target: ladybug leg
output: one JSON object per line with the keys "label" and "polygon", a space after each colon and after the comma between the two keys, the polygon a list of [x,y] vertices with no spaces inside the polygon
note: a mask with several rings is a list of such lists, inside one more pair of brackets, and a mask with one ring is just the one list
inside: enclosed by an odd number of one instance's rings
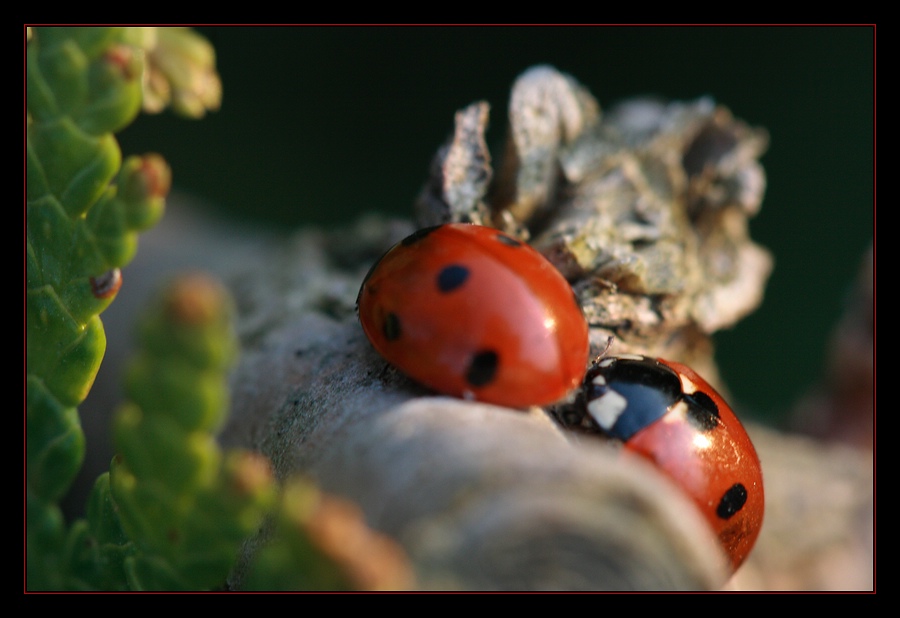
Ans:
{"label": "ladybug leg", "polygon": [[591,360],[591,366],[596,366],[601,359],[606,356],[610,349],[612,344],[615,337],[614,335],[610,335],[607,340],[602,350],[597,353]]}

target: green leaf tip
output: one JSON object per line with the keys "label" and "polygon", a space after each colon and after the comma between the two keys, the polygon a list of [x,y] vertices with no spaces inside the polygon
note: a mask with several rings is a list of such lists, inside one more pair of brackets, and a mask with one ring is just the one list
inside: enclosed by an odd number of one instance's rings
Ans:
{"label": "green leaf tip", "polygon": [[[145,354],[151,357],[168,358],[190,364],[198,370],[205,369],[220,371],[234,363],[237,352],[237,340],[233,328],[234,305],[230,295],[221,283],[204,273],[188,273],[177,278],[168,285],[143,315],[138,324],[138,336]],[[173,358],[172,352],[177,349],[179,355]]]}

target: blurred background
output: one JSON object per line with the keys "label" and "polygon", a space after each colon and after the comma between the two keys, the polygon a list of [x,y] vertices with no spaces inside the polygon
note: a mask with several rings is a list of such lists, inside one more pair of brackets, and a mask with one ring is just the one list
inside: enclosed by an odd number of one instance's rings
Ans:
{"label": "blurred background", "polygon": [[[197,122],[166,114],[140,117],[118,137],[124,154],[159,151],[172,166],[175,194],[190,196],[204,213],[248,231],[259,225],[284,232],[304,226],[342,226],[371,211],[409,217],[435,151],[451,132],[454,112],[473,101],[487,100],[492,108],[489,145],[496,160],[505,132],[507,99],[514,79],[532,64],[549,63],[587,85],[603,108],[628,97],[647,95],[686,100],[708,95],[731,109],[735,116],[770,131],[770,148],[762,159],[769,182],[761,213],[751,223],[752,237],[775,255],[775,268],[762,307],[731,330],[716,334],[717,359],[736,406],[745,414],[774,425],[823,373],[827,342],[874,233],[874,87],[875,31],[868,27],[199,27],[215,48],[224,91],[222,109]],[[128,268],[122,294],[103,318],[108,325],[118,319],[113,311],[128,313]],[[178,221],[179,201],[172,199],[165,220]],[[180,228],[179,243],[192,243],[192,234]]]}

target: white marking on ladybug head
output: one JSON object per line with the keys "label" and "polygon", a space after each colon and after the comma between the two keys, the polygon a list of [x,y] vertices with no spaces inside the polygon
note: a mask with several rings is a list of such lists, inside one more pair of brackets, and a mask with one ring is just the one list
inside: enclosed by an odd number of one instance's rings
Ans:
{"label": "white marking on ladybug head", "polygon": [[684,374],[679,374],[681,382],[682,393],[683,392],[686,394],[693,394],[699,390],[696,384],[692,381]]}
{"label": "white marking on ladybug head", "polygon": [[615,391],[610,390],[600,397],[592,400],[587,405],[587,409],[589,413],[604,431],[609,431],[615,424],[617,420],[627,407],[627,399]]}

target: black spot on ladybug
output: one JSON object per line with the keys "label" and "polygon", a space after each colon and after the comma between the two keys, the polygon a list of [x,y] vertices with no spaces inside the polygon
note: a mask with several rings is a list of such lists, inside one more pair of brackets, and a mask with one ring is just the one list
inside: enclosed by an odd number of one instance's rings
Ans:
{"label": "black spot on ladybug", "polygon": [[511,237],[501,233],[498,233],[496,237],[498,241],[511,247],[519,247],[523,244],[519,241]]}
{"label": "black spot on ladybug", "polygon": [[438,274],[436,283],[439,291],[443,293],[448,293],[458,288],[464,284],[468,278],[470,273],[469,269],[464,266],[453,264],[443,268]]}
{"label": "black spot on ladybug", "polygon": [[490,383],[495,378],[499,363],[499,357],[497,353],[491,350],[487,350],[477,353],[473,358],[466,374],[466,380],[472,387],[482,387]]}
{"label": "black spot on ladybug", "polygon": [[391,312],[386,315],[382,328],[383,334],[388,341],[393,341],[399,339],[401,335],[401,325],[398,317],[395,313]]}
{"label": "black spot on ladybug", "polygon": [[713,399],[701,391],[684,396],[684,400],[688,405],[687,420],[693,427],[702,432],[707,432],[711,431],[717,427],[719,422],[719,411]]}
{"label": "black spot on ladybug", "polygon": [[409,246],[418,242],[442,226],[438,225],[439,226],[433,226],[420,229],[405,238],[400,242],[401,246]]}
{"label": "black spot on ladybug", "polygon": [[716,509],[716,515],[722,519],[728,519],[741,510],[746,502],[748,497],[747,489],[740,483],[736,483],[725,492],[720,501]]}

